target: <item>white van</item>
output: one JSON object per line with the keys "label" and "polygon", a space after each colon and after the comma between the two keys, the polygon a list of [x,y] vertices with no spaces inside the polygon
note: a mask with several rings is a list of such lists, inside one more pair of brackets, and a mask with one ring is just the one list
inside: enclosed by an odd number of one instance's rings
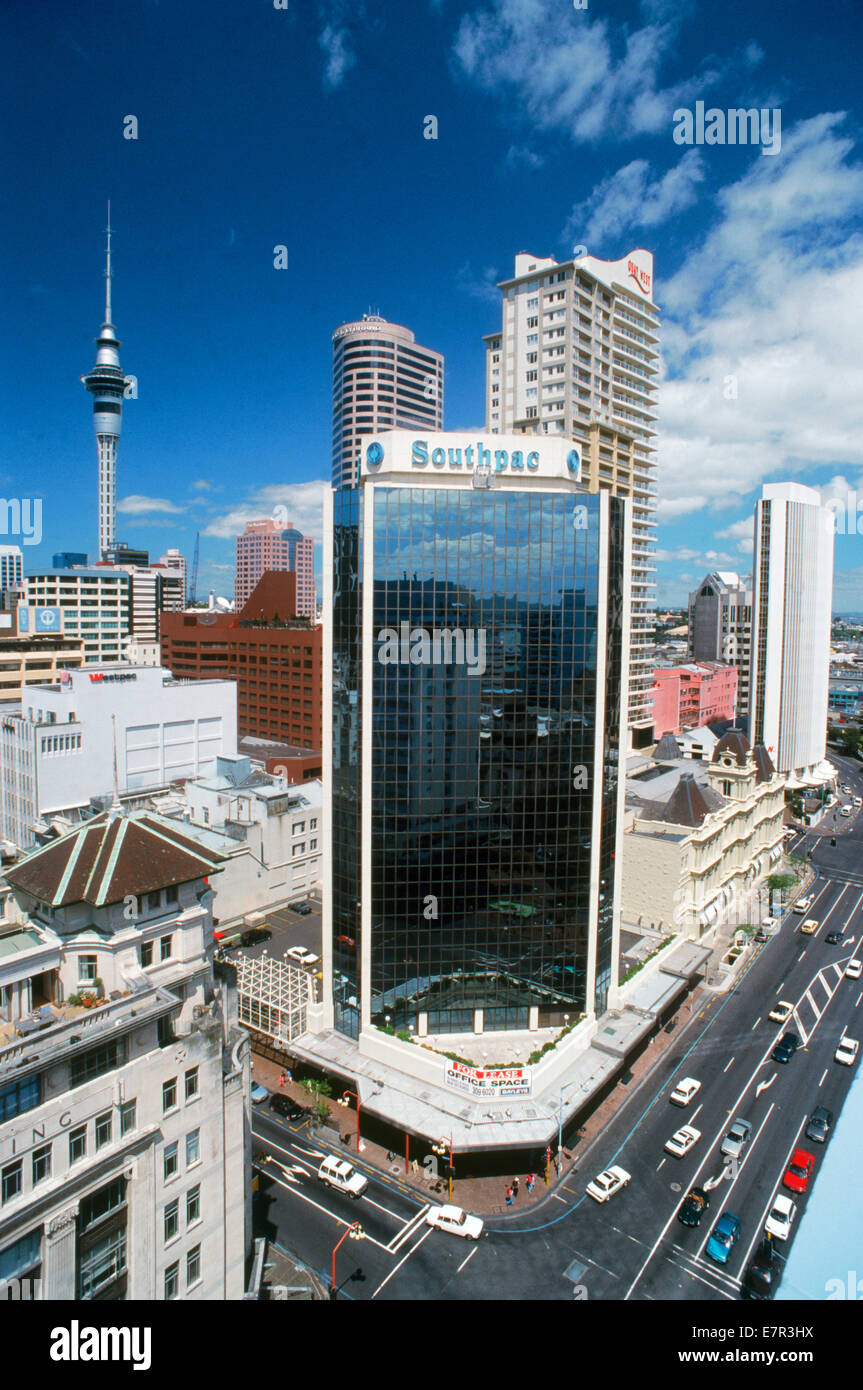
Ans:
{"label": "white van", "polygon": [[367,1178],[356,1170],[347,1162],[334,1156],[330,1156],[323,1161],[318,1170],[317,1176],[320,1181],[354,1198],[359,1198],[367,1188],[368,1182]]}

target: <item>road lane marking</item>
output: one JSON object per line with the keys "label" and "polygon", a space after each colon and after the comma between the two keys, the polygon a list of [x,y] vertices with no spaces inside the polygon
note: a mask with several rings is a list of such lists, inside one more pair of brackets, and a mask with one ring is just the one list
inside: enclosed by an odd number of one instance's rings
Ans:
{"label": "road lane marking", "polygon": [[697,1117],[700,1111],[703,1107],[703,1101],[692,1114],[690,1118],[690,1123],[694,1121]]}
{"label": "road lane marking", "polygon": [[478,1251],[478,1246],[474,1246],[476,1247],[469,1253],[458,1267],[456,1273],[460,1273],[469,1261]]}
{"label": "road lane marking", "polygon": [[555,1193],[551,1194],[554,1199],[562,1202],[566,1205],[568,1205],[565,1199],[559,1196],[560,1195]]}
{"label": "road lane marking", "polygon": [[733,1056],[728,1062],[723,1070],[723,1075],[728,1070],[735,1060]]}
{"label": "road lane marking", "polygon": [[777,1077],[778,1073],[774,1072],[768,1080],[760,1082],[756,1088],[756,1097],[771,1086]]}
{"label": "road lane marking", "polygon": [[727,1291],[720,1286],[705,1278],[701,1275],[686,1267],[682,1262],[667,1255],[664,1256],[667,1262],[675,1266],[690,1278],[695,1279],[709,1287],[715,1292],[728,1299],[733,1299],[735,1295]]}
{"label": "road lane marking", "polygon": [[393,1238],[388,1247],[391,1253],[396,1253],[399,1249],[422,1222],[426,1214],[430,1209],[430,1204],[426,1204],[418,1214],[405,1224],[405,1225]]}
{"label": "road lane marking", "polygon": [[[269,1175],[273,1181],[287,1190],[295,1197],[318,1210],[333,1219],[338,1225],[348,1227],[356,1223],[342,1218],[332,1211],[314,1200],[306,1194],[298,1187],[290,1184],[273,1175]],[[383,1251],[388,1253],[388,1247],[366,1232],[363,1238],[369,1241]]]}
{"label": "road lane marking", "polygon": [[664,1164],[666,1162],[666,1158],[663,1158],[657,1167],[656,1171],[658,1172]]}
{"label": "road lane marking", "polygon": [[829,1069],[825,1069],[825,1070],[818,1084],[818,1089],[822,1086],[824,1081],[828,1074]]}
{"label": "road lane marking", "polygon": [[[372,1295],[373,1300],[398,1271],[405,1262],[424,1242],[431,1235],[434,1228],[429,1226],[424,1234],[416,1244],[409,1249],[398,1263],[377,1288]],[[366,1239],[370,1238],[366,1235]]]}
{"label": "road lane marking", "polygon": [[758,1025],[761,1021],[761,1015],[752,1025],[750,1031],[753,1031]]}
{"label": "road lane marking", "polygon": [[800,953],[797,958],[797,961],[801,960],[805,954],[805,947]]}

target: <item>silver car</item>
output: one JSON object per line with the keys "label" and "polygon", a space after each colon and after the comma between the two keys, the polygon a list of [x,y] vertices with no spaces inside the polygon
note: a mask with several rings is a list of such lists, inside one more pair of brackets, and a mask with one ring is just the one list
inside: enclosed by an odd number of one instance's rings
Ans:
{"label": "silver car", "polygon": [[738,1159],[749,1141],[752,1130],[752,1124],[741,1118],[735,1118],[728,1130],[722,1142],[720,1151],[722,1155]]}

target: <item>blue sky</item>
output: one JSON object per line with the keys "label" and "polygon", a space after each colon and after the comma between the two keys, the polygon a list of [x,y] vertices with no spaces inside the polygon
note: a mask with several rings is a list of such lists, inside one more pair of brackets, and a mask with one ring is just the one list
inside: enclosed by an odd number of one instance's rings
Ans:
{"label": "blue sky", "polygon": [[[707,568],[750,568],[752,504],[762,481],[792,478],[822,487],[862,514],[853,534],[837,536],[835,608],[863,610],[863,364],[859,347],[863,292],[863,166],[860,153],[859,50],[863,19],[858,0],[729,0],[591,0],[584,11],[563,0],[296,0],[279,10],[268,0],[141,0],[134,6],[62,0],[9,0],[0,18],[7,197],[0,221],[5,316],[0,398],[5,423],[0,473],[4,496],[43,497],[43,544],[25,549],[25,566],[49,561],[54,549],[96,550],[96,455],[89,400],[78,378],[90,368],[102,313],[105,201],[112,198],[115,315],[124,369],[138,378],[139,399],[126,403],[118,467],[119,537],[154,553],[178,545],[189,558],[201,530],[200,587],[233,593],[233,537],[244,521],[284,503],[297,526],[320,538],[320,485],[331,473],[331,331],[372,307],[446,354],[445,424],[453,430],[483,425],[483,334],[500,327],[498,280],[511,273],[515,251],[567,258],[576,242],[610,260],[641,244],[655,252],[656,300],[663,307],[665,375],[660,400],[658,600],[678,604]],[[781,147],[774,156],[751,146],[675,144],[673,111],[703,101],[711,108],[754,107],[781,111]],[[273,247],[288,246],[288,270],[273,269]],[[138,117],[138,140],[123,139],[124,116]],[[438,140],[423,139],[425,115],[438,117]]]}

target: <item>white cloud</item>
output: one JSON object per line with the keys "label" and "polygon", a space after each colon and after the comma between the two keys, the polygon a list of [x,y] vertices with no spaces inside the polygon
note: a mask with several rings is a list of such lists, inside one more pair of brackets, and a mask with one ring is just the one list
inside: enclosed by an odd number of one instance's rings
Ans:
{"label": "white cloud", "polygon": [[169,514],[178,514],[183,512],[187,509],[163,498],[155,498],[133,494],[119,500],[117,504],[118,513],[139,516],[154,512]]}
{"label": "white cloud", "polygon": [[356,64],[356,57],[351,47],[350,36],[346,28],[333,23],[327,23],[321,33],[318,41],[326,59],[324,74],[325,86],[333,90],[340,85],[347,73]]}
{"label": "white cloud", "polygon": [[587,198],[574,206],[565,235],[570,239],[583,240],[589,246],[601,242],[628,240],[634,228],[657,226],[690,206],[697,200],[699,184],[704,180],[703,155],[698,149],[691,149],[665,174],[654,180],[650,179],[651,166],[647,160],[639,159],[624,166],[598,184]]}
{"label": "white cloud", "polygon": [[504,165],[509,169],[525,169],[534,170],[544,166],[545,158],[524,144],[512,144],[507,152]]}
{"label": "white cloud", "polygon": [[203,534],[230,540],[242,533],[247,522],[272,517],[275,507],[284,507],[292,525],[305,535],[311,536],[319,544],[322,540],[322,521],[323,489],[330,485],[320,479],[302,483],[270,484],[254,491],[241,503],[235,505],[219,517],[212,519],[204,529]]}
{"label": "white cloud", "polygon": [[675,51],[677,34],[685,9],[655,0],[648,7],[648,23],[639,28],[613,24],[604,17],[592,19],[589,11],[576,11],[562,0],[490,0],[489,6],[464,15],[453,46],[453,59],[458,70],[487,92],[502,95],[514,93],[514,106],[535,130],[565,129],[576,142],[590,142],[602,139],[629,139],[671,128],[673,109],[706,91],[719,77],[712,71],[662,89],[659,80],[660,68]]}
{"label": "white cloud", "polygon": [[486,303],[493,304],[500,310],[501,294],[497,286],[498,281],[501,277],[496,267],[485,267],[481,273],[474,272],[470,264],[466,261],[457,272],[456,283],[459,290]]}
{"label": "white cloud", "polygon": [[[859,402],[863,397],[863,364],[859,350],[859,306],[863,299],[863,238],[849,226],[863,211],[863,167],[850,161],[852,141],[840,133],[843,115],[824,114],[796,126],[784,136],[781,156],[767,159],[754,152],[744,173],[717,196],[720,217],[671,278],[658,286],[658,299],[667,313],[662,339],[667,374],[660,394],[660,514],[667,518],[706,508],[723,509],[741,504],[766,479],[805,477],[816,467],[863,467],[863,435],[859,428]],[[752,546],[739,537],[741,554]]]}

